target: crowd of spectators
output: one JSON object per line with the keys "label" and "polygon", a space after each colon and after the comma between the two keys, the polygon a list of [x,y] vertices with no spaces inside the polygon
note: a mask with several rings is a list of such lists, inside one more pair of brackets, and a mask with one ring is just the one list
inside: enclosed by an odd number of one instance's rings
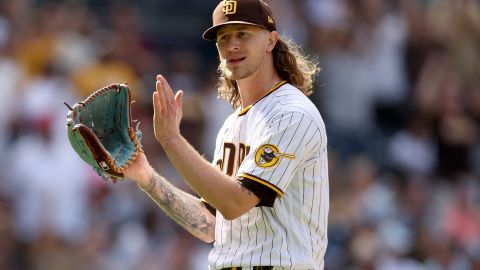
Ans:
{"label": "crowd of spectators", "polygon": [[[219,0],[150,0],[128,1],[100,0],[0,0],[0,233],[0,269],[85,269],[198,270],[207,268],[207,256],[210,246],[195,239],[174,223],[130,182],[106,183],[82,162],[70,146],[65,132],[66,102],[72,104],[84,98],[92,91],[113,82],[128,82],[135,100],[133,116],[140,121],[145,152],[156,169],[183,189],[190,191],[168,161],[153,136],[151,94],[154,89],[155,74],[164,74],[173,88],[185,90],[182,134],[207,158],[211,159],[217,130],[231,110],[225,102],[217,99],[215,85],[217,58],[214,44],[200,39],[201,33],[211,22],[211,11]],[[292,38],[312,57],[318,60],[321,68],[312,100],[318,107],[326,123],[329,142],[330,221],[328,230],[329,244],[325,258],[327,270],[480,270],[480,1],[474,0],[270,0],[280,33]]]}

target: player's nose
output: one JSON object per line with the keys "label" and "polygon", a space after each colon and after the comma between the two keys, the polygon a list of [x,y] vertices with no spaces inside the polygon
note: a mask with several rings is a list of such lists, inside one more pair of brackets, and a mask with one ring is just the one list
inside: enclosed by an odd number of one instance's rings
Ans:
{"label": "player's nose", "polygon": [[240,43],[238,38],[232,37],[227,40],[226,45],[227,50],[232,51],[238,51],[240,48]]}

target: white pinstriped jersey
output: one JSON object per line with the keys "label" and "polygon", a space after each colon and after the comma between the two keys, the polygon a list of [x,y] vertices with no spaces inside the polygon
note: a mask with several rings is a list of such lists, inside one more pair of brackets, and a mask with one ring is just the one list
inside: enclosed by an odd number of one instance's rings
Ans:
{"label": "white pinstriped jersey", "polygon": [[283,82],[252,106],[229,116],[220,130],[217,139],[214,161],[225,173],[250,185],[250,191],[254,186],[265,188],[274,195],[273,206],[258,206],[236,219],[231,221],[224,219],[220,212],[216,212],[216,228],[214,248],[209,255],[209,269],[219,269],[227,267],[241,267],[248,270],[253,266],[278,266],[273,269],[323,269],[323,259],[327,245],[327,224],[329,204],[329,189],[327,163],[327,139],[324,123],[316,107],[303,93],[293,86]]}

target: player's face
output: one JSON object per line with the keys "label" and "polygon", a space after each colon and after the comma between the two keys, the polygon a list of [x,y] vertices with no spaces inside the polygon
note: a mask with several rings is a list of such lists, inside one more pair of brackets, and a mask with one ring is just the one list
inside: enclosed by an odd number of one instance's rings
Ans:
{"label": "player's face", "polygon": [[238,80],[246,78],[250,76],[260,69],[265,63],[267,53],[269,50],[270,32],[267,31],[259,27],[239,24],[237,25],[233,24],[222,27],[217,31],[217,37],[216,41],[221,63],[221,67],[229,79]]}

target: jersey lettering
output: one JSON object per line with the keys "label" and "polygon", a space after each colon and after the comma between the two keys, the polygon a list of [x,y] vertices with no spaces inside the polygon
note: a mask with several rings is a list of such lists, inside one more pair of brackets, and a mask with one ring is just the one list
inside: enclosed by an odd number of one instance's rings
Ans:
{"label": "jersey lettering", "polygon": [[[238,168],[248,154],[250,150],[250,146],[240,143],[237,152],[237,147],[232,143],[224,143],[223,152],[223,159],[217,160],[216,164],[220,169],[231,177],[234,173],[235,164]],[[237,164],[234,162],[237,161]]]}
{"label": "jersey lettering", "polygon": [[242,163],[244,159],[248,154],[250,150],[250,146],[247,146],[242,143],[240,143],[239,148],[239,156],[238,167]]}

